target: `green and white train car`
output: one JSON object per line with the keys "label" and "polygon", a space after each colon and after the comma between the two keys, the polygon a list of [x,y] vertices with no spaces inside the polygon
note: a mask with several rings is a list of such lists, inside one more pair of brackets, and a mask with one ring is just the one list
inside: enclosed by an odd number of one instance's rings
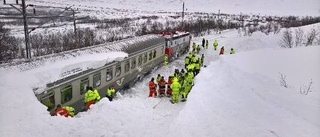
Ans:
{"label": "green and white train car", "polygon": [[[48,83],[44,91],[36,95],[39,101],[46,106],[51,113],[55,110],[57,104],[61,104],[63,106],[70,106],[75,107],[76,113],[84,111],[84,95],[86,91],[86,87],[90,86],[98,90],[101,97],[105,97],[108,86],[114,85],[116,90],[117,91],[133,86],[134,83],[139,80],[145,75],[146,75],[155,68],[161,66],[164,61],[165,51],[168,46],[168,41],[172,41],[169,43],[175,43],[182,51],[175,50],[175,52],[186,53],[189,48],[191,37],[189,33],[185,33],[182,35],[172,35],[171,38],[158,35],[148,35],[132,38],[129,40],[123,40],[106,45],[111,47],[115,45],[121,45],[119,50],[128,53],[129,56],[119,61],[112,61],[99,68],[86,70],[81,72],[56,81],[52,83]],[[171,49],[175,45],[170,45]],[[172,52],[169,56],[174,55]],[[176,40],[175,42],[171,40]]]}

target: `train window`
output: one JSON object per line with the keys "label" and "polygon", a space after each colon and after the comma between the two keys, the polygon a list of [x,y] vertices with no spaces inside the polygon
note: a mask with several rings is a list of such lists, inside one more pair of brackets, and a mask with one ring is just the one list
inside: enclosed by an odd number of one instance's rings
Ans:
{"label": "train window", "polygon": [[136,58],[132,59],[131,64],[131,69],[134,69],[136,66],[136,59],[134,59]]}
{"label": "train window", "polygon": [[175,41],[175,44],[177,44],[177,41]]}
{"label": "train window", "polygon": [[113,76],[113,73],[112,68],[108,68],[106,71],[106,81],[108,81],[112,80]]}
{"label": "train window", "polygon": [[142,56],[141,54],[138,58],[138,65],[140,66],[142,63]]}
{"label": "train window", "polygon": [[97,87],[101,85],[101,75],[99,72],[97,75],[96,73],[93,77],[93,87]]}
{"label": "train window", "polygon": [[145,53],[144,56],[144,63],[146,63],[148,58],[147,53]]}
{"label": "train window", "polygon": [[173,45],[173,41],[171,39],[170,43],[171,47]]}
{"label": "train window", "polygon": [[120,76],[121,72],[121,65],[119,63],[116,67],[116,77]]}
{"label": "train window", "polygon": [[84,78],[86,79],[82,79],[80,85],[80,94],[83,95],[86,91],[86,87],[89,86],[89,78]]}
{"label": "train window", "polygon": [[153,58],[157,57],[156,56],[156,50],[154,50],[153,54]]}
{"label": "train window", "polygon": [[72,85],[70,84],[71,85],[67,85],[63,87],[62,86],[61,93],[61,103],[63,104],[70,101],[72,98]]}
{"label": "train window", "polygon": [[130,66],[130,62],[128,60],[125,64],[125,73],[129,71]]}
{"label": "train window", "polygon": [[152,58],[152,54],[153,56],[152,51],[150,51],[149,54],[149,60],[153,59]]}
{"label": "train window", "polygon": [[41,103],[48,107],[48,109],[46,110],[51,111],[54,107],[55,109],[55,105],[54,92],[52,91],[48,94],[44,94],[46,95],[41,96]]}
{"label": "train window", "polygon": [[185,38],[183,38],[183,43],[185,40]]}

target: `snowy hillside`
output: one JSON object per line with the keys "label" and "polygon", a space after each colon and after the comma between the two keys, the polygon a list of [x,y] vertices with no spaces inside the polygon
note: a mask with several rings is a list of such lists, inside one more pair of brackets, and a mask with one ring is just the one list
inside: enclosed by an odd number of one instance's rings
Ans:
{"label": "snowy hillside", "polygon": [[[182,69],[184,58],[180,58],[167,66],[156,70],[128,91],[123,97],[111,102],[104,98],[89,111],[79,113],[75,118],[51,117],[46,107],[39,102],[32,91],[33,86],[51,77],[56,77],[59,73],[49,64],[39,68],[23,71],[24,72],[0,68],[0,107],[4,110],[0,112],[0,136],[7,137],[55,137],[59,136],[104,137],[114,136],[119,137],[161,137],[165,136],[172,137],[178,136],[189,137],[209,137],[213,136],[226,137],[309,137],[318,137],[320,133],[320,46],[313,46],[288,49],[279,48],[278,43],[281,38],[280,34],[274,35],[265,35],[261,33],[255,33],[250,37],[239,37],[237,30],[227,30],[218,35],[210,35],[203,37],[209,40],[209,49],[202,50],[200,54],[204,54],[207,67],[202,69],[200,73],[195,79],[195,84],[186,102],[171,105],[168,98],[148,98],[148,81],[159,73],[167,77],[176,69]],[[224,45],[226,54],[219,56],[217,51],[213,50],[212,43],[215,39],[219,41],[219,48]],[[280,84],[280,73],[286,75],[287,89]],[[313,27],[319,27],[319,23],[311,26],[301,27],[306,31]],[[96,61],[103,57],[104,52],[93,57]],[[235,56],[230,54],[230,48],[234,48],[236,52]],[[202,38],[193,38],[193,42],[200,43]],[[68,65],[69,62],[61,60],[59,65]],[[312,80],[310,93],[305,91]],[[73,65],[78,65],[84,58],[75,58],[79,60]],[[90,64],[91,59],[87,58],[86,63]]]}
{"label": "snowy hillside", "polygon": [[304,1],[298,0],[267,0],[269,1],[261,0],[196,0],[198,1],[192,0],[137,0],[94,0],[60,0],[56,1],[42,0],[27,0],[31,3],[35,3],[39,5],[46,5],[59,6],[64,7],[73,5],[81,10],[92,11],[99,15],[106,16],[112,14],[125,16],[127,14],[141,14],[153,12],[182,12],[182,2],[185,2],[186,12],[202,12],[217,13],[219,9],[224,13],[234,14],[238,14],[241,12],[247,14],[276,15],[290,15],[307,16],[305,15],[314,16],[318,16],[320,13],[320,1],[316,0],[308,0]]}

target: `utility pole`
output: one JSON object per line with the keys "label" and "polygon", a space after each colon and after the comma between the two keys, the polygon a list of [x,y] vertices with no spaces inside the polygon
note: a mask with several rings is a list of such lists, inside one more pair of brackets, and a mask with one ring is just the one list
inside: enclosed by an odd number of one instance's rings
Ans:
{"label": "utility pole", "polygon": [[182,16],[182,29],[184,29],[184,1],[183,3]]}
{"label": "utility pole", "polygon": [[75,37],[74,35],[75,42],[74,45],[75,43],[74,48],[75,48],[79,47],[78,46],[77,31],[76,24],[75,12],[74,9],[72,9],[73,15],[73,19],[74,29],[74,33]]}
{"label": "utility pole", "polygon": [[25,41],[26,49],[27,59],[31,59],[31,49],[30,51],[31,47],[30,49],[29,37],[28,26],[27,22],[26,9],[25,0],[22,0],[22,10],[24,25]]}
{"label": "utility pole", "polygon": [[[43,25],[51,20],[52,20],[59,17],[59,15],[63,13],[71,8],[71,5],[70,7],[66,7],[65,10],[56,15],[58,17],[51,17],[47,20],[45,21],[41,24],[36,27],[31,28],[29,32],[29,30],[27,20],[27,16],[26,9],[28,6],[33,7],[36,5],[30,4],[26,5],[25,0],[20,0],[22,1],[20,5],[19,3],[18,0],[16,0],[16,4],[7,4],[6,0],[3,1],[4,5],[9,5],[20,12],[23,16],[24,30],[25,38],[26,52],[26,56],[28,60],[31,59],[31,50],[29,34],[37,28],[39,28]],[[75,35],[77,32],[76,33],[75,19],[75,12],[73,11],[74,22],[75,30]],[[36,14],[35,8],[33,8],[33,13]],[[15,7],[15,5],[17,5],[21,6],[21,8]],[[70,16],[69,14],[68,16]]]}
{"label": "utility pole", "polygon": [[201,15],[199,21],[199,25],[200,29],[199,27],[200,31],[201,36],[202,34],[202,20]]}
{"label": "utility pole", "polygon": [[[26,8],[27,8],[25,1],[26,0],[20,0],[22,1],[21,6],[18,1],[19,0],[16,0],[16,4],[9,4],[7,5],[9,5],[17,10],[21,13],[22,13],[23,17],[24,31],[25,37],[26,53],[27,59],[31,59],[31,49],[29,41],[29,34],[27,20]],[[21,9],[14,6],[15,5],[20,5],[21,7]],[[6,0],[4,0],[4,4],[8,4],[6,3]],[[29,5],[32,6],[34,5]]]}
{"label": "utility pole", "polygon": [[220,8],[218,11],[218,30],[217,30],[219,34],[221,22],[220,19]]}
{"label": "utility pole", "polygon": [[244,21],[243,16],[241,11],[240,14],[240,19],[241,25],[240,23],[241,26],[239,27],[243,28],[244,26]]}

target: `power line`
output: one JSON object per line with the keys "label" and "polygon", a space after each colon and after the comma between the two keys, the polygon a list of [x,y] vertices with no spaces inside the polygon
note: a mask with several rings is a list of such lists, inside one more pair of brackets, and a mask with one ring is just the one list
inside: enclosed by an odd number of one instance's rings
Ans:
{"label": "power line", "polygon": [[[26,9],[28,6],[33,7],[36,5],[30,4],[26,5],[25,0],[21,0],[22,2],[23,3],[19,4],[18,0],[16,0],[16,3],[14,4],[8,4],[9,5],[20,12],[23,16],[24,31],[25,37],[26,53],[27,59],[31,59],[31,50],[29,34],[36,29],[40,27],[45,24],[51,20],[54,20],[54,18],[62,17],[59,15],[72,8],[70,7],[72,6],[64,8],[65,10],[54,16],[47,17],[50,19],[48,19],[44,22],[38,26],[33,28],[30,31],[28,27],[27,16]],[[74,10],[72,10],[73,12],[74,25],[75,27],[75,14]],[[4,5],[7,5],[7,3],[6,0],[3,1]],[[17,5],[21,6],[21,9],[14,6]],[[33,14],[35,14],[35,7],[33,10]],[[75,28],[75,35],[76,33],[76,26]],[[30,18],[34,18],[36,17],[32,17]],[[46,6],[48,7],[50,7],[51,6]],[[46,7],[45,6],[41,6],[44,7]],[[70,14],[67,15],[70,16]]]}
{"label": "power line", "polygon": [[[51,20],[55,19],[51,16],[52,17],[48,17],[50,18],[48,19],[44,22],[36,27],[32,28],[30,31],[30,32],[33,31],[38,28],[45,24]],[[63,13],[69,9],[71,9],[71,5],[70,7],[65,8],[65,10],[56,15],[56,17],[60,17],[58,16]]]}

